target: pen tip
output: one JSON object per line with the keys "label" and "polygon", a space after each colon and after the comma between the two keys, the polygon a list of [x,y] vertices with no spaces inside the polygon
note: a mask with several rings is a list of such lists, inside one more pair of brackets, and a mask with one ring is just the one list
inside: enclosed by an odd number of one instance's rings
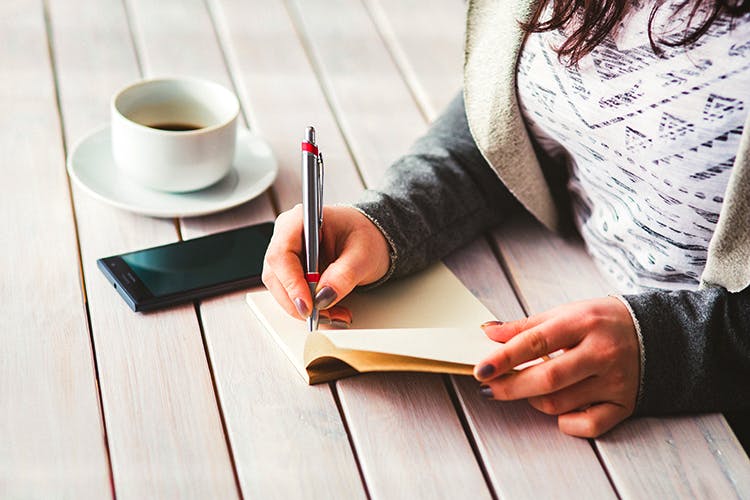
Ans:
{"label": "pen tip", "polygon": [[315,131],[314,127],[310,126],[309,125],[306,129],[306,138],[305,136],[306,141],[312,144],[315,144]]}

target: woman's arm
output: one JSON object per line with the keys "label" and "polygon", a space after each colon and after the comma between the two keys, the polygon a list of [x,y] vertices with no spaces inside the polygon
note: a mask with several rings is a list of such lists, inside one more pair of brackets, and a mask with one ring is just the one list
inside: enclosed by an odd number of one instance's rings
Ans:
{"label": "woman's arm", "polygon": [[639,400],[635,413],[641,415],[652,415],[679,412],[750,410],[750,287],[738,293],[731,293],[720,286],[703,290],[670,292],[660,291],[624,296],[632,309],[640,327],[645,355]]}
{"label": "woman's arm", "polygon": [[356,286],[368,285],[415,271],[444,256],[502,219],[520,206],[485,161],[474,143],[467,124],[462,97],[458,96],[424,136],[415,143],[410,152],[395,162],[388,171],[379,189],[365,192],[360,202],[353,206],[332,206],[324,208],[325,228],[322,233],[322,253],[329,264],[321,275],[314,297],[310,293],[300,261],[304,251],[301,244],[302,218],[300,205],[283,213],[277,218],[273,235],[265,257],[263,282],[288,313],[301,319],[308,316],[312,308],[323,309],[332,307]]}
{"label": "woman's arm", "polygon": [[482,156],[469,131],[462,95],[458,95],[432,125],[426,135],[418,140],[407,154],[399,159],[389,168],[377,189],[368,190],[354,206],[366,215],[383,232],[391,247],[391,268],[385,277],[400,276],[416,271],[443,257],[497,223],[520,206]]}

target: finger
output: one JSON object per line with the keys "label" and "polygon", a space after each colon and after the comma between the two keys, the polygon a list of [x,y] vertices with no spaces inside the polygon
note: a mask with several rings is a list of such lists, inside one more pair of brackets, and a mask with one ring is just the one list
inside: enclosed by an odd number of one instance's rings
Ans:
{"label": "finger", "polygon": [[597,377],[590,377],[575,384],[553,393],[529,398],[529,404],[536,409],[549,415],[558,415],[576,410],[580,410],[593,404],[601,401],[601,380]]}
{"label": "finger", "polygon": [[305,319],[309,314],[309,310],[304,310],[301,306],[295,306],[284,288],[279,281],[274,273],[270,271],[264,271],[262,278],[264,284],[271,293],[274,298],[288,314],[299,319]]}
{"label": "finger", "polygon": [[476,366],[474,372],[477,379],[481,381],[488,380],[500,374],[504,374],[513,368],[526,362],[535,360],[558,350],[573,347],[579,342],[583,333],[571,323],[568,318],[554,317],[516,335],[505,344]]}
{"label": "finger", "polygon": [[272,293],[277,301],[288,311],[297,311],[293,316],[300,317],[307,317],[312,307],[312,297],[307,284],[304,279],[301,263],[302,247],[302,208],[300,204],[281,214],[277,217],[274,228],[274,232],[264,258],[263,281]]}
{"label": "finger", "polygon": [[[270,272],[275,276],[276,280],[284,290],[288,300],[296,304],[301,315],[305,310],[308,316],[312,308],[312,296],[298,255],[290,252],[284,252],[266,256],[266,262]],[[272,289],[275,298],[279,299]]]}
{"label": "finger", "polygon": [[552,311],[546,311],[546,312],[536,315],[519,319],[519,320],[507,322],[497,321],[489,321],[481,325],[485,334],[493,341],[505,343],[520,333],[537,325],[548,319],[552,316]]}
{"label": "finger", "polygon": [[491,388],[493,399],[506,400],[516,400],[554,393],[588,378],[596,373],[597,364],[589,353],[581,349],[572,349],[564,354],[548,361],[532,366],[510,375],[493,379],[485,383]]}
{"label": "finger", "polygon": [[271,241],[269,243],[269,248],[275,247],[278,251],[292,251],[300,254],[303,250],[303,224],[302,205],[298,203],[295,207],[279,215],[275,221],[274,230]]}
{"label": "finger", "polygon": [[327,310],[320,311],[320,320],[321,324],[328,324],[335,328],[350,328],[352,321],[352,315],[349,309],[343,306],[334,306]]}
{"label": "finger", "polygon": [[329,308],[337,303],[353,290],[359,283],[368,266],[366,248],[346,248],[337,259],[330,264],[321,275],[314,302],[316,308],[323,309]]}
{"label": "finger", "polygon": [[326,311],[328,314],[332,321],[337,321],[345,323],[349,326],[352,322],[352,314],[350,310],[346,307],[339,305],[332,307]]}
{"label": "finger", "polygon": [[570,435],[588,438],[594,438],[600,436],[631,415],[632,411],[620,405],[613,403],[606,402],[593,405],[583,410],[563,414],[558,417],[558,426],[562,432]]}

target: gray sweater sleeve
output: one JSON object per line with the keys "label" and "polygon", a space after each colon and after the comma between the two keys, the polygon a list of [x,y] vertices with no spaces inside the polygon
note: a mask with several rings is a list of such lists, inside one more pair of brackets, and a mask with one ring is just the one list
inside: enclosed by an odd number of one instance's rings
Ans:
{"label": "gray sweater sleeve", "polygon": [[696,291],[657,291],[625,296],[640,326],[645,357],[643,365],[642,384],[636,415],[653,415],[682,412],[727,411],[750,411],[750,287],[736,294],[719,287]]}
{"label": "gray sweater sleeve", "polygon": [[[368,191],[355,206],[381,229],[391,245],[392,266],[386,279],[411,273],[446,255],[459,246],[521,208],[484,159],[474,143],[466,121],[463,99],[459,95],[424,136],[418,140],[409,152],[392,165],[378,189]],[[705,290],[672,292],[656,291],[625,297],[639,323],[645,357],[637,414],[650,415],[678,412],[750,410],[750,288],[734,295],[719,287]]]}
{"label": "gray sweater sleeve", "polygon": [[508,191],[478,150],[470,133],[465,114],[463,99],[460,95],[455,98],[422,138],[418,139],[407,154],[399,159],[389,168],[377,189],[367,190],[354,207],[358,209],[377,225],[389,241],[391,248],[391,268],[385,279],[405,275],[425,267],[430,263],[443,257],[497,223],[513,211],[520,210],[520,205]]}

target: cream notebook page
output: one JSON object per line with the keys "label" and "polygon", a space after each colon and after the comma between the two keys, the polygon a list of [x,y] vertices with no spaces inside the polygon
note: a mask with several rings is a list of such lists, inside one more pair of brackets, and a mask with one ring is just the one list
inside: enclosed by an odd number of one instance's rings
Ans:
{"label": "cream notebook page", "polygon": [[[465,364],[475,364],[499,346],[485,336],[479,325],[494,317],[441,262],[413,276],[390,283],[367,292],[354,292],[340,303],[351,309],[353,320],[351,329],[319,331],[338,348],[366,351]],[[275,301],[268,291],[248,293],[247,301],[268,332],[273,336],[302,375],[306,378],[304,352],[308,333],[306,323],[290,317]]]}

